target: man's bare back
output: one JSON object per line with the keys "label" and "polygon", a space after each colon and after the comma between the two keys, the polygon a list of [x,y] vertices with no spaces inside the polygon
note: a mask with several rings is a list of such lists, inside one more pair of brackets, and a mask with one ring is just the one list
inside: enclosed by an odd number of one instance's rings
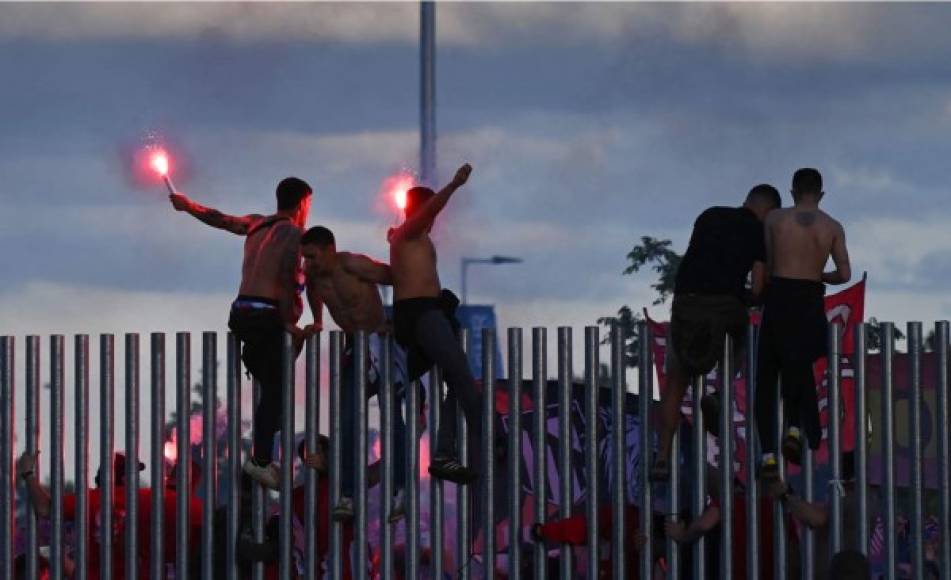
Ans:
{"label": "man's bare back", "polygon": [[271,225],[254,230],[268,220],[276,220],[274,215],[251,224],[252,233],[245,238],[242,274],[239,294],[273,299],[280,304],[284,321],[288,323],[297,323],[302,313],[302,302],[297,298],[298,268],[300,261],[299,243],[301,235],[301,229],[287,219],[280,219]]}
{"label": "man's bare back", "polygon": [[403,224],[390,230],[388,237],[390,245],[390,261],[393,273],[394,285],[394,300],[400,300],[424,297],[438,297],[442,289],[437,270],[437,254],[429,233],[434,220],[456,190],[467,182],[472,169],[467,163],[458,169],[451,182],[439,192],[435,194],[428,190],[430,197],[418,207],[413,208],[412,215],[408,214]]}
{"label": "man's bare back", "polygon": [[[767,253],[771,276],[792,279],[819,281],[831,284],[841,284],[849,281],[851,274],[844,230],[841,224],[816,206],[805,204],[788,208],[775,210],[768,215],[765,222]],[[827,273],[823,271],[830,256],[837,270]]]}
{"label": "man's bare back", "polygon": [[[336,323],[348,335],[357,331],[378,332],[385,328],[386,320],[382,301],[377,286],[378,281],[361,276],[361,269],[364,265],[364,261],[373,261],[365,256],[343,252],[337,252],[337,262],[330,272],[315,272],[311,269],[306,269],[307,290],[308,298],[316,320],[320,318],[317,310],[320,304],[325,305]],[[386,267],[378,263],[378,267]]]}

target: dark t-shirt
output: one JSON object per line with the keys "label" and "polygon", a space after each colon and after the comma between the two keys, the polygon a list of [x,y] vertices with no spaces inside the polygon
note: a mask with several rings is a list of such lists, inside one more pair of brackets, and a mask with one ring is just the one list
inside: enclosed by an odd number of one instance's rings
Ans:
{"label": "dark t-shirt", "polygon": [[748,273],[755,261],[766,262],[764,228],[753,212],[745,208],[712,207],[703,212],[696,220],[687,251],[678,269],[675,284],[675,294],[689,294],[715,295],[730,294],[743,297]]}

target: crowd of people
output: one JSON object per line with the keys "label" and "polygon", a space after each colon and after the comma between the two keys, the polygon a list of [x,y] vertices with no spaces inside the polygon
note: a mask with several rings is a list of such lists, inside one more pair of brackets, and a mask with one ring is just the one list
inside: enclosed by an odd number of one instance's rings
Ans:
{"label": "crowd of people", "polygon": [[[379,395],[383,386],[380,366],[382,337],[392,333],[398,346],[394,384],[398,410],[407,386],[438,364],[447,388],[445,400],[434,399],[442,415],[429,472],[434,478],[467,486],[479,480],[479,467],[459,459],[456,412],[460,407],[470,428],[471,457],[481,458],[480,392],[456,335],[456,297],[441,284],[437,268],[437,250],[429,234],[439,214],[470,177],[472,168],[465,164],[439,193],[421,185],[408,190],[404,222],[388,231],[389,264],[337,248],[335,234],[325,226],[306,227],[313,191],[305,181],[291,177],[277,184],[277,211],[270,215],[232,216],[202,205],[179,193],[170,194],[171,205],[211,226],[245,237],[240,286],[227,323],[242,345],[241,357],[247,370],[261,384],[261,397],[254,413],[252,453],[244,465],[243,499],[248,499],[252,481],[277,491],[281,479],[271,451],[281,423],[283,338],[290,332],[297,354],[308,336],[323,329],[323,306],[346,336],[341,395],[342,449],[353,449],[358,404],[354,393],[353,334],[363,330],[370,338],[367,396]],[[671,316],[671,340],[668,381],[662,397],[659,447],[651,468],[652,480],[669,479],[671,440],[679,424],[682,398],[694,378],[711,372],[721,355],[726,337],[731,337],[741,357],[751,308],[762,308],[755,407],[762,456],[758,458],[755,481],[737,483],[733,517],[735,578],[745,578],[745,485],[759,485],[762,578],[772,578],[772,518],[784,517],[794,555],[800,529],[814,529],[821,538],[828,528],[828,506],[806,501],[780,478],[779,461],[799,464],[805,443],[816,450],[821,436],[813,364],[826,353],[827,325],[823,301],[825,285],[847,283],[851,273],[843,226],[818,207],[824,195],[821,173],[806,167],[795,172],[792,181],[792,206],[783,209],[778,189],[765,183],[752,188],[741,207],[710,207],[696,218],[688,248],[677,273]],[[326,476],[321,478],[317,493],[317,529],[326,530],[329,516],[344,523],[344,550],[353,542],[354,453],[343,453],[340,501],[331,506]],[[665,517],[659,533],[685,545],[713,532],[722,518],[718,490],[710,488],[707,508],[693,521]],[[277,520],[271,519],[263,543],[251,539],[248,510],[242,508],[241,563],[266,562],[269,577],[276,577]],[[867,564],[849,541],[849,552],[833,556],[818,552],[816,577],[868,578]],[[570,545],[584,543],[585,518],[577,516],[528,528],[533,541]],[[393,524],[405,516],[405,446],[395,445],[395,492],[381,517]],[[50,496],[33,475],[36,456],[27,454],[17,464],[35,512],[42,517],[49,514]],[[145,571],[151,559],[148,531],[150,489],[139,489],[139,553],[134,556]],[[317,449],[298,448],[301,464],[326,475],[329,442],[322,436]],[[632,526],[629,577],[637,578],[636,556],[642,534]],[[190,526],[197,538],[202,502],[190,491]],[[392,285],[394,299],[392,320],[387,318],[378,288]],[[117,459],[114,512],[122,513],[125,497]],[[702,405],[709,425],[716,425],[717,398],[707,394]],[[788,424],[780,441],[777,420],[777,397],[784,398]],[[293,499],[295,516],[302,521],[306,497],[303,487],[297,487]],[[175,488],[165,489],[166,521],[174,521]],[[598,530],[608,540],[613,511],[603,511]],[[398,442],[407,429],[399,411],[393,417]],[[300,326],[305,296],[313,315],[313,323]],[[98,491],[90,491],[90,526],[97,511]],[[368,485],[379,482],[379,465],[368,466]],[[75,500],[66,497],[63,516],[75,518]],[[326,562],[327,537],[320,535],[318,561]],[[174,541],[166,541],[163,559],[172,565]],[[623,516],[630,527],[639,520],[633,505]],[[90,549],[89,570],[98,570],[97,549]],[[124,559],[121,540],[114,542],[116,558]],[[783,515],[774,514],[774,501],[782,502]],[[663,557],[658,556],[658,574],[663,574]],[[118,579],[123,566],[113,563]],[[835,269],[824,270],[830,257]],[[601,568],[609,575],[610,561]]]}

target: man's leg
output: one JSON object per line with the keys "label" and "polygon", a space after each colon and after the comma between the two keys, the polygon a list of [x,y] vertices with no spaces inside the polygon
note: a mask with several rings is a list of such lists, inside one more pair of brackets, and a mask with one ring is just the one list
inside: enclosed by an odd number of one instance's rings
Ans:
{"label": "man's leg", "polygon": [[819,421],[818,405],[812,361],[796,359],[783,362],[782,372],[783,380],[783,396],[787,404],[789,428],[783,442],[783,454],[790,461],[798,465],[801,458],[803,431],[807,437],[811,448],[817,449],[821,438],[821,429]]}
{"label": "man's leg", "polygon": [[760,442],[760,446],[764,459],[764,476],[773,477],[778,476],[778,464],[775,456],[778,445],[777,436],[777,407],[779,391],[778,381],[780,368],[772,350],[766,328],[761,331],[761,336],[757,358],[757,376],[755,396],[755,413]]}
{"label": "man's leg", "polygon": [[338,520],[349,519],[353,517],[353,504],[355,468],[355,460],[356,416],[358,409],[355,394],[355,371],[353,365],[354,360],[352,346],[346,350],[342,361],[340,401],[341,405],[341,414],[339,418],[341,425],[341,500],[333,509],[334,518]]}
{"label": "man's leg", "polygon": [[659,437],[659,446],[655,462],[651,472],[652,479],[656,481],[662,481],[669,478],[669,460],[670,450],[674,434],[678,428],[681,416],[680,408],[690,379],[681,365],[677,362],[676,357],[671,357],[666,387],[661,397],[661,429]]}
{"label": "man's leg", "polygon": [[[431,468],[434,472],[454,477],[458,483],[468,483],[475,480],[475,472],[458,464],[456,442],[456,423],[445,418],[455,417],[455,409],[449,410],[450,405],[455,406],[457,398],[462,409],[475,441],[481,441],[482,428],[480,407],[481,399],[468,365],[468,361],[458,342],[444,313],[438,310],[431,310],[421,315],[416,326],[416,339],[423,352],[441,369],[448,388],[448,396],[442,405],[443,419],[437,438],[436,459]],[[452,476],[450,472],[458,473],[459,477]]]}

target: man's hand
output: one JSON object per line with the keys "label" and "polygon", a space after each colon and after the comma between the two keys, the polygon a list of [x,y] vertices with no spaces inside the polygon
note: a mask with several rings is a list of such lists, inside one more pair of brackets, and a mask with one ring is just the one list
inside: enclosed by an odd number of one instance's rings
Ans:
{"label": "man's hand", "polygon": [[35,472],[39,450],[34,454],[25,451],[18,459],[16,463],[16,472],[19,477],[23,477],[24,474],[35,473]]}
{"label": "man's hand", "polygon": [[190,201],[184,194],[178,193],[174,193],[169,195],[169,199],[171,202],[174,209],[178,211],[186,211],[190,205]]}
{"label": "man's hand", "polygon": [[462,186],[467,182],[472,171],[471,165],[467,163],[460,167],[457,171],[452,181],[452,185],[457,188]]}
{"label": "man's hand", "polygon": [[686,538],[686,525],[682,522],[675,520],[667,520],[664,525],[666,535],[678,543],[683,543]]}

